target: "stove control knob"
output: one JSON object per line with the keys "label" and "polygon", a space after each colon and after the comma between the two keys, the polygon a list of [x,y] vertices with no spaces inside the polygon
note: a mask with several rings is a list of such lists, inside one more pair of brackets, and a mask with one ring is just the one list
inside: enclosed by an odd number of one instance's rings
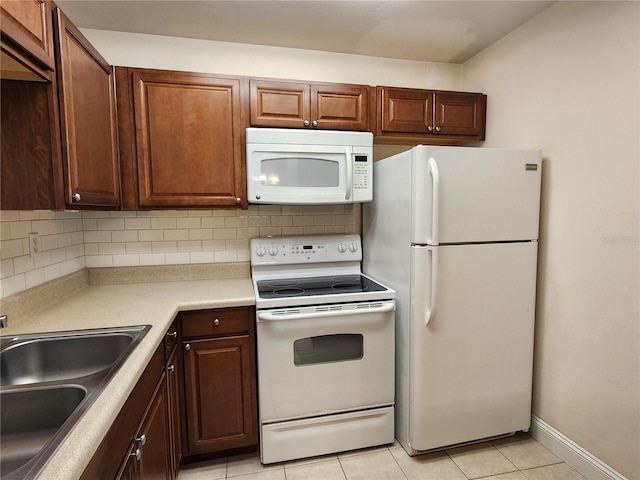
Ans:
{"label": "stove control knob", "polygon": [[279,250],[277,246],[273,245],[271,246],[269,246],[268,251],[269,255],[274,256],[275,256],[278,254]]}
{"label": "stove control knob", "polygon": [[354,253],[358,251],[358,244],[355,242],[351,242],[349,246],[349,250]]}
{"label": "stove control knob", "polygon": [[347,247],[342,243],[339,243],[337,247],[339,252],[341,253],[345,253],[347,251]]}
{"label": "stove control knob", "polygon": [[256,249],[256,253],[258,257],[263,257],[267,252],[265,247],[263,246],[258,246]]}

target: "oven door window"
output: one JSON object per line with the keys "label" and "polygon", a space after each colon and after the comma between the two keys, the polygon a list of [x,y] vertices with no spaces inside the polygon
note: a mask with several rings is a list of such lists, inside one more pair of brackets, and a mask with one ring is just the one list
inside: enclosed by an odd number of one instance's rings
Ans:
{"label": "oven door window", "polygon": [[294,365],[300,366],[356,360],[363,359],[363,335],[359,334],[333,334],[303,338],[294,341]]}

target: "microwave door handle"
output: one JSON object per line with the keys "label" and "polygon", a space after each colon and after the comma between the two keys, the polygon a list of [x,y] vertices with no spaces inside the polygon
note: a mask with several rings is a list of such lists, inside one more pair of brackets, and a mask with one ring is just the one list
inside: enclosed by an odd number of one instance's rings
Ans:
{"label": "microwave door handle", "polygon": [[345,200],[351,200],[353,181],[353,168],[352,149],[349,145],[345,147],[346,153],[346,175],[347,173],[346,183]]}

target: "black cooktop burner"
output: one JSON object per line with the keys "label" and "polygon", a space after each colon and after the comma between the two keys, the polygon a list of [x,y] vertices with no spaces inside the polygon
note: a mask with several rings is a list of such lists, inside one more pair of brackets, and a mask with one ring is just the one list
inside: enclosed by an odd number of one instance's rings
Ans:
{"label": "black cooktop burner", "polygon": [[385,291],[385,287],[362,275],[339,275],[337,276],[309,277],[286,279],[262,280],[257,282],[258,291],[260,298],[278,298],[308,296],[315,296],[346,293],[376,292]]}

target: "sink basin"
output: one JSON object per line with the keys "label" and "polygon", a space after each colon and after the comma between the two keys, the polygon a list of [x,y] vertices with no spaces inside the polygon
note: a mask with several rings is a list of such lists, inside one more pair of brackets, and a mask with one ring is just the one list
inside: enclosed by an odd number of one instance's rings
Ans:
{"label": "sink basin", "polygon": [[76,424],[99,395],[151,327],[147,325],[16,336],[2,339],[0,345],[0,474],[3,480],[32,479],[36,476]]}
{"label": "sink basin", "polygon": [[0,475],[4,476],[14,471],[24,465],[43,449],[56,434],[86,396],[86,390],[79,386],[66,386],[60,387],[7,392],[0,393],[0,401],[2,405],[0,425],[0,442],[2,449],[0,460]]}
{"label": "sink basin", "polygon": [[68,336],[59,338],[41,338],[22,341],[8,347],[0,353],[0,386],[11,385],[20,385],[74,378],[94,374],[112,365],[126,348],[133,340],[133,335],[125,333]]}

